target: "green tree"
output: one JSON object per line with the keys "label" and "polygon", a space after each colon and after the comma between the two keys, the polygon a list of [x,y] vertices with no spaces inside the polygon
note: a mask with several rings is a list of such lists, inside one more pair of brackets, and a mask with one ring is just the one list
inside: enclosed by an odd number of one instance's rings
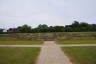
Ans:
{"label": "green tree", "polygon": [[38,27],[34,29],[38,31],[36,32],[48,32],[49,28],[46,24],[45,24],[40,25],[42,24],[38,25]]}
{"label": "green tree", "polygon": [[30,33],[31,31],[31,27],[27,25],[22,25],[24,26],[20,26],[17,28],[18,32],[23,33]]}
{"label": "green tree", "polygon": [[74,21],[71,26],[74,27],[78,27],[79,26],[79,22],[78,21]]}
{"label": "green tree", "polygon": [[54,31],[55,32],[63,32],[64,30],[64,26],[55,26],[53,27]]}

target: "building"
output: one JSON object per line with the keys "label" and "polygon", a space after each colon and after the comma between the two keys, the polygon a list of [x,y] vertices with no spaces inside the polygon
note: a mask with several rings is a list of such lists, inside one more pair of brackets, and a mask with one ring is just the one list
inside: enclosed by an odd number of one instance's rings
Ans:
{"label": "building", "polygon": [[11,28],[6,31],[8,32],[17,32],[17,29],[15,28]]}
{"label": "building", "polygon": [[0,27],[0,32],[3,32],[4,29],[1,29]]}

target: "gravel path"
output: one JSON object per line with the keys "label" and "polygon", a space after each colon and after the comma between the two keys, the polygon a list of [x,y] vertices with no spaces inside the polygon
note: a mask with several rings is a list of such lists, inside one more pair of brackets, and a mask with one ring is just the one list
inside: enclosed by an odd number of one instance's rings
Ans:
{"label": "gravel path", "polygon": [[0,45],[0,47],[42,47],[42,45]]}
{"label": "gravel path", "polygon": [[96,44],[62,44],[57,46],[64,47],[74,47],[85,46],[96,46]]}
{"label": "gravel path", "polygon": [[[45,46],[51,47],[49,46],[53,43],[49,44],[51,43],[45,43],[44,45],[40,44],[42,45],[20,45],[22,44],[18,45],[17,44],[15,45],[0,45],[0,47],[44,47],[42,46],[46,47]],[[96,46],[96,44],[60,44],[62,45],[58,44],[59,45],[54,44],[57,46],[62,47],[72,47],[85,46]],[[53,46],[52,44],[51,48]],[[49,42],[50,42],[50,41],[49,40]]]}
{"label": "gravel path", "polygon": [[37,64],[72,64],[68,58],[62,51],[59,46],[54,43],[54,41],[46,41],[44,44],[44,45],[41,50],[40,56],[38,57]]}

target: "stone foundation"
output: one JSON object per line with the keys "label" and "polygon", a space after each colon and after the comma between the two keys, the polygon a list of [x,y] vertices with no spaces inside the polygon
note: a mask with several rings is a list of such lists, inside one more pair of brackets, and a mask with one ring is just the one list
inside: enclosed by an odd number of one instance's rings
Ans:
{"label": "stone foundation", "polygon": [[96,37],[96,34],[73,34],[69,33],[71,34],[59,33],[16,33],[12,34],[0,34],[0,37],[11,37],[24,38],[34,38],[43,40],[47,41],[51,41],[61,37],[71,36],[72,37]]}

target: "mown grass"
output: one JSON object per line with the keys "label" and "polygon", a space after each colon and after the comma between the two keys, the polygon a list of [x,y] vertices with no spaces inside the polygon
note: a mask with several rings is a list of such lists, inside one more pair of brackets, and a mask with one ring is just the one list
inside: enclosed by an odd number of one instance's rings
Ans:
{"label": "mown grass", "polygon": [[96,44],[96,37],[62,37],[64,38],[60,38],[56,40],[56,43],[61,44]]}
{"label": "mown grass", "polygon": [[7,44],[5,45],[10,44],[10,45],[13,44],[24,44],[22,45],[27,44],[25,45],[30,44],[42,44],[44,42],[41,40],[29,38],[18,38],[6,37],[0,37],[0,44]]}
{"label": "mown grass", "polygon": [[[48,33],[46,34],[55,33],[68,33],[79,34],[96,34],[96,32],[45,32],[45,34]],[[19,34],[17,33],[8,33],[4,32],[6,33],[0,33],[1,34]],[[33,34],[39,34],[37,33],[39,32],[35,33]],[[44,35],[44,32],[40,32],[43,33]],[[31,34],[30,32],[29,34]]]}
{"label": "mown grass", "polygon": [[13,47],[15,48],[11,47],[0,47],[0,64],[35,64],[36,62],[38,54],[39,56],[40,48],[19,48]]}
{"label": "mown grass", "polygon": [[73,63],[74,64],[96,64],[96,47],[65,47],[61,49],[65,52],[65,53],[70,59]]}
{"label": "mown grass", "polygon": [[62,32],[64,33],[68,33],[71,34],[69,33],[74,34],[96,34],[96,32]]}
{"label": "mown grass", "polygon": [[[47,32],[42,34],[51,34],[51,35],[55,33],[56,35],[56,33],[59,34],[96,34],[96,32]],[[35,32],[35,34],[36,34],[36,33]],[[37,34],[38,34],[38,33],[37,32]]]}
{"label": "mown grass", "polygon": [[23,45],[36,44],[42,44],[44,42],[40,41],[0,41],[0,44],[5,45]]}

